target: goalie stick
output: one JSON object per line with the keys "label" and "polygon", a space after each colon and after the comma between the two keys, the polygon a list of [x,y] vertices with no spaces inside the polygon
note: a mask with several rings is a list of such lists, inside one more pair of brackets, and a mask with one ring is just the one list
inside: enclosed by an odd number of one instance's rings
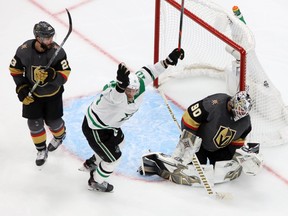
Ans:
{"label": "goalie stick", "polygon": [[[72,31],[72,19],[69,11],[68,10],[67,8],[66,11],[68,16],[69,22],[69,28],[67,33],[65,37],[59,47],[58,47],[48,63],[45,67],[44,70],[45,70],[50,67],[52,63],[58,54],[60,50],[61,49],[68,38]],[[38,86],[40,84],[40,80],[36,82],[33,86],[30,92],[29,91],[29,95],[31,98],[32,94]]]}
{"label": "goalie stick", "polygon": [[[212,187],[207,178],[195,153],[192,158],[192,162],[198,174],[202,184],[206,191],[208,195],[214,198],[219,199],[231,199],[232,197],[232,195],[228,193],[223,193],[215,192]],[[177,120],[168,102],[166,97],[161,89],[158,89],[160,94],[164,101],[166,106],[168,109],[171,116],[173,120],[177,126],[181,134],[182,131],[180,125]]]}

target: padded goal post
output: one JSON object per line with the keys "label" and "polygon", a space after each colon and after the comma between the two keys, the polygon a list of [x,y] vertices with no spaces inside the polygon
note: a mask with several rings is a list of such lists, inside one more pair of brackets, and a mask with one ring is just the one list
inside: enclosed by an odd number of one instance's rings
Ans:
{"label": "padded goal post", "polygon": [[[241,90],[247,90],[251,96],[253,103],[253,110],[251,111],[252,129],[248,139],[249,142],[260,142],[262,146],[270,146],[283,144],[288,142],[288,113],[287,108],[283,102],[280,93],[271,81],[260,64],[255,52],[255,42],[253,34],[247,25],[234,15],[231,9],[227,11],[220,6],[213,2],[208,0],[185,0],[181,46],[185,51],[185,59],[179,62],[176,67],[171,67],[154,82],[154,86],[158,87],[165,84],[174,79],[184,79],[188,77],[201,76],[209,78],[218,78],[222,79],[226,86],[226,93],[232,95]],[[181,0],[155,0],[155,19],[154,52],[154,62],[165,58],[173,49],[177,47],[179,36],[179,28],[181,4]],[[190,89],[193,93],[193,85],[191,85]]]}

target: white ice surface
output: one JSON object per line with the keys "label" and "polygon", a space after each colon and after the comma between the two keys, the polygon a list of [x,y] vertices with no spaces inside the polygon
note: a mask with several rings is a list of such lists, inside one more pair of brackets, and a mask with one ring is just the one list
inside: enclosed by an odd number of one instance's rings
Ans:
{"label": "white ice surface", "polygon": [[[67,17],[64,8],[69,8],[73,19],[74,30],[64,46],[72,69],[72,73],[65,87],[65,110],[69,108],[70,102],[78,101],[82,98],[98,92],[107,81],[114,79],[118,63],[124,61],[133,71],[153,61],[154,0],[124,0],[118,1],[98,0],[0,0],[0,35],[2,46],[0,53],[0,96],[1,100],[0,123],[0,216],[38,216],[119,215],[216,215],[249,215],[253,216],[268,215],[286,216],[288,212],[287,202],[288,198],[288,180],[287,157],[288,145],[262,149],[265,159],[265,167],[259,175],[252,177],[243,175],[233,182],[215,186],[215,191],[232,193],[234,198],[228,201],[211,200],[202,188],[187,187],[160,180],[139,178],[119,169],[109,180],[115,187],[114,193],[94,193],[87,190],[88,174],[77,171],[84,159],[70,151],[69,146],[62,145],[59,150],[50,154],[46,166],[40,171],[35,165],[36,150],[32,143],[26,121],[21,116],[21,106],[15,93],[15,86],[8,70],[9,63],[19,45],[27,39],[33,38],[32,29],[35,23],[41,20],[49,21],[57,30],[56,41],[60,43],[67,32]],[[287,85],[288,61],[288,24],[285,18],[288,2],[283,0],[265,1],[238,0],[233,2],[229,0],[219,0],[218,3],[229,10],[234,4],[239,6],[256,38],[256,52],[263,67],[282,94],[284,101],[288,101]],[[190,93],[184,94],[185,86],[189,81],[183,80],[170,85],[164,92],[184,108],[193,100],[203,97],[213,92]],[[75,124],[68,133],[67,141],[72,140],[72,134],[81,136],[81,129]],[[126,137],[143,138],[139,128],[136,134],[126,133]],[[137,150],[137,142],[133,149],[125,148],[125,155]],[[168,118],[166,123],[174,127],[172,120]],[[140,125],[144,131],[150,125]],[[127,156],[128,163],[136,164],[135,159],[131,162]],[[157,139],[159,137],[147,137],[147,140]],[[139,151],[143,151],[144,147],[139,145]],[[164,123],[162,131],[167,127]],[[139,127],[140,122],[134,126]]]}

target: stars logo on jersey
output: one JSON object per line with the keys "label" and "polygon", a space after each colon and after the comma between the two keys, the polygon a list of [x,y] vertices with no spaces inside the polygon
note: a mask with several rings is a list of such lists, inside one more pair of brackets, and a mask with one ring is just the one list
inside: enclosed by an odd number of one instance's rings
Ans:
{"label": "stars logo on jersey", "polygon": [[133,114],[134,113],[131,114],[125,113],[125,117],[123,117],[120,121],[120,122],[128,120]]}
{"label": "stars logo on jersey", "polygon": [[218,148],[222,148],[226,146],[234,139],[236,132],[236,131],[231,129],[228,127],[220,126],[216,134],[213,139],[214,143]]}

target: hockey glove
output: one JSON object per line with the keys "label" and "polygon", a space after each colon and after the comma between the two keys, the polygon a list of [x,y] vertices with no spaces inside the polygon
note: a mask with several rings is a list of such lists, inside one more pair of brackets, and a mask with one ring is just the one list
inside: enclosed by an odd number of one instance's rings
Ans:
{"label": "hockey glove", "polygon": [[26,96],[22,102],[24,105],[28,105],[34,102],[34,98],[30,96]]}
{"label": "hockey glove", "polygon": [[44,84],[45,81],[48,76],[48,74],[49,73],[45,72],[44,71],[40,66],[38,67],[34,70],[35,77],[35,81],[40,83]]}
{"label": "hockey glove", "polygon": [[53,81],[56,77],[57,75],[56,71],[52,68],[50,67],[46,69],[44,67],[40,67],[40,66],[36,68],[34,72],[35,72],[35,81],[37,82],[41,82],[39,83],[44,84],[45,82],[49,82]]}
{"label": "hockey glove", "polygon": [[50,67],[48,68],[45,70],[44,70],[48,75],[46,79],[47,82],[51,82],[55,80],[57,76],[57,73],[54,68]]}
{"label": "hockey glove", "polygon": [[34,101],[33,97],[28,96],[29,94],[30,88],[29,90],[29,86],[28,84],[24,84],[22,85],[18,85],[16,88],[16,92],[18,95],[19,100],[25,105],[29,105],[30,103],[34,102]]}
{"label": "hockey glove", "polygon": [[129,77],[130,72],[127,68],[124,63],[120,63],[118,67],[117,74],[117,81],[116,90],[121,93],[123,93],[128,85],[129,85],[129,79],[128,75]]}
{"label": "hockey glove", "polygon": [[173,50],[169,55],[163,62],[165,68],[167,68],[169,64],[170,65],[177,65],[178,61],[178,59],[179,59],[183,60],[185,55],[184,50],[181,48],[180,50],[177,48]]}

